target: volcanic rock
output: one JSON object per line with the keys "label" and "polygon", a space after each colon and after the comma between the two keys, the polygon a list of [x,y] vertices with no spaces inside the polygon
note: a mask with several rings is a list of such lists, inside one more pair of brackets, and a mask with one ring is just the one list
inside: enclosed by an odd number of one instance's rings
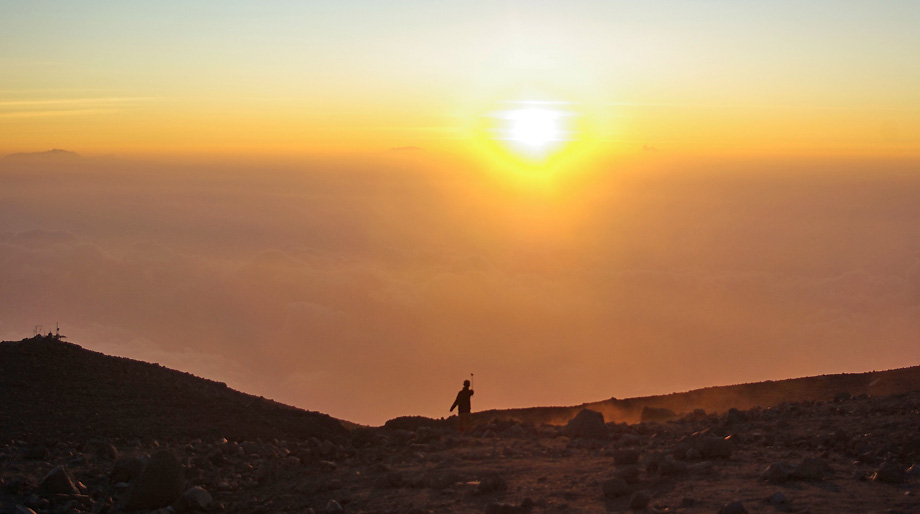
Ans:
{"label": "volcanic rock", "polygon": [[760,476],[760,480],[775,484],[783,483],[789,480],[791,476],[791,468],[786,464],[782,462],[776,462],[769,465]]}
{"label": "volcanic rock", "polygon": [[607,436],[607,427],[605,423],[603,414],[588,409],[584,409],[568,422],[563,433],[571,437],[602,439]]}
{"label": "volcanic rock", "polygon": [[616,498],[628,495],[634,491],[627,482],[621,478],[615,478],[617,477],[603,481],[601,484],[604,496],[608,498]]}
{"label": "volcanic rock", "polygon": [[825,472],[829,470],[828,464],[822,459],[810,457],[805,457],[800,462],[791,472],[791,477],[800,480],[822,480],[824,476]]}
{"label": "volcanic rock", "polygon": [[702,457],[708,459],[727,459],[731,457],[733,448],[732,443],[730,438],[722,438],[708,435],[700,438],[696,443],[696,448]]}
{"label": "volcanic rock", "polygon": [[720,514],[748,514],[747,510],[744,506],[742,502],[736,501],[722,506],[718,512]]}
{"label": "volcanic rock", "polygon": [[129,492],[128,509],[155,509],[170,505],[183,493],[185,484],[182,467],[175,455],[169,451],[164,450],[153,454],[140,476],[133,483]]}
{"label": "volcanic rock", "polygon": [[645,491],[636,491],[631,497],[629,503],[629,508],[633,510],[641,510],[646,508],[651,501],[651,497],[649,493]]}
{"label": "volcanic rock", "polygon": [[40,482],[38,488],[40,492],[51,494],[80,494],[76,486],[74,478],[66,469],[62,464],[52,469]]}
{"label": "volcanic rock", "polygon": [[508,483],[503,477],[494,474],[492,475],[488,475],[482,478],[477,488],[477,494],[488,494],[506,491],[508,488]]}
{"label": "volcanic rock", "polygon": [[143,472],[145,465],[145,461],[137,457],[129,457],[117,460],[114,465],[110,473],[110,479],[113,483],[126,482],[131,482]]}
{"label": "volcanic rock", "polygon": [[180,501],[182,505],[189,509],[202,511],[207,510],[213,501],[212,495],[205,489],[199,486],[195,486],[185,491],[181,496]]}
{"label": "volcanic rock", "polygon": [[638,463],[641,454],[639,450],[635,449],[621,449],[613,452],[614,463],[619,466],[622,465],[634,465]]}
{"label": "volcanic rock", "polygon": [[891,461],[887,461],[882,463],[872,476],[873,481],[895,484],[903,482],[905,477],[905,473],[902,467],[896,463]]}

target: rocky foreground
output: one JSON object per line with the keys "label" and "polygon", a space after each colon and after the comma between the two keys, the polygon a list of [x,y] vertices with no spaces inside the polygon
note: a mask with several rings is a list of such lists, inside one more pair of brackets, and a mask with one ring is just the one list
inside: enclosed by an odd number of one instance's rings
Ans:
{"label": "rocky foreground", "polygon": [[[225,397],[227,409],[242,401],[260,415],[239,417],[235,429],[212,404],[208,412],[214,423],[184,414],[184,406],[163,410],[176,416],[109,421],[131,411],[130,402],[108,405],[98,403],[76,375],[69,384],[79,387],[81,409],[72,410],[73,390],[51,394],[48,384],[23,385],[12,365],[29,368],[21,346],[14,351],[0,344],[0,396],[4,410],[0,419],[0,512],[116,513],[120,512],[207,513],[521,513],[631,512],[740,513],[806,512],[811,513],[920,513],[920,391],[884,396],[838,394],[832,401],[787,402],[773,407],[708,414],[699,410],[662,423],[606,423],[601,414],[586,409],[564,426],[538,425],[510,420],[480,422],[470,434],[457,434],[449,422],[403,417],[382,427],[342,429],[316,413],[299,414],[258,402],[246,395]],[[53,361],[59,351],[67,351],[72,365],[88,365],[88,377],[117,371],[107,357],[57,342],[27,348]],[[36,388],[50,397],[37,405],[24,405],[19,399]],[[98,413],[90,419],[65,421],[62,417],[90,411]],[[301,432],[289,421],[300,417],[308,427]],[[149,381],[175,372],[165,370],[148,374]],[[45,368],[45,382],[53,382],[54,369]],[[279,423],[278,436],[271,436],[270,425]]]}

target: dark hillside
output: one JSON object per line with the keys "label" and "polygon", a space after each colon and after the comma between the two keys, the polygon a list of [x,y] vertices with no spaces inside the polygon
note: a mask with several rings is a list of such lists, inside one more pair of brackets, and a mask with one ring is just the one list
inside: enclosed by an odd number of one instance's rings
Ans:
{"label": "dark hillside", "polygon": [[324,414],[306,411],[230,389],[224,384],[148,363],[101,354],[51,337],[39,336],[17,342],[0,342],[0,438],[51,442],[63,440],[82,441],[100,437],[113,437],[162,440],[204,437],[224,437],[234,440],[302,438],[341,439],[347,432],[338,420]]}
{"label": "dark hillside", "polygon": [[840,395],[861,396],[884,396],[911,392],[920,390],[920,365],[907,368],[851,374],[839,374],[706,388],[685,392],[625,399],[612,399],[568,407],[546,407],[485,411],[475,414],[477,420],[484,421],[495,419],[513,419],[533,423],[564,424],[581,410],[587,408],[603,413],[608,422],[638,423],[640,419],[644,407],[670,409],[678,415],[690,413],[699,408],[709,412],[721,413],[733,408],[743,410],[759,407],[768,408],[788,402],[811,402],[832,400]]}

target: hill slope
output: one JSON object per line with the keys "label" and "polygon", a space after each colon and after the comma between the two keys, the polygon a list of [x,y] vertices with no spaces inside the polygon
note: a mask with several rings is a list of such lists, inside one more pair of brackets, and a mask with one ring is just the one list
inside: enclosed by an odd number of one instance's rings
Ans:
{"label": "hill slope", "polygon": [[0,433],[8,438],[50,442],[56,440],[84,441],[97,437],[115,437],[162,440],[214,436],[238,440],[249,439],[300,438],[341,439],[347,432],[339,421],[327,415],[298,409],[230,389],[224,384],[148,363],[101,354],[51,337],[40,336],[16,342],[0,342]]}
{"label": "hill slope", "polygon": [[510,419],[537,424],[564,424],[581,410],[586,408],[603,413],[607,422],[639,423],[644,407],[670,409],[679,415],[690,413],[697,409],[702,409],[708,412],[725,412],[732,408],[743,410],[759,407],[768,408],[788,402],[810,402],[831,400],[841,394],[855,396],[861,395],[882,396],[905,393],[920,390],[920,366],[899,369],[852,374],[838,374],[726,386],[712,387],[672,394],[624,399],[611,399],[567,407],[543,407],[485,411],[475,414],[477,420]]}

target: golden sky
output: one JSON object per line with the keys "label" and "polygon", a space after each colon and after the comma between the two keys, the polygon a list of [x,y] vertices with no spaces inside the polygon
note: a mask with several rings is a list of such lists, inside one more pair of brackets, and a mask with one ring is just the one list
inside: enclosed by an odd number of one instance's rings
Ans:
{"label": "golden sky", "polygon": [[63,149],[79,153],[0,158],[0,340],[31,336],[34,325],[60,326],[71,341],[91,349],[159,363],[227,383],[233,388],[371,425],[402,415],[444,416],[463,379],[476,372],[475,410],[578,403],[743,382],[914,365],[920,362],[920,58],[920,2],[835,0],[451,1],[0,1],[0,155]]}
{"label": "golden sky", "polygon": [[632,154],[648,148],[677,154],[730,155],[917,155],[920,151],[920,33],[914,29],[920,7],[913,1],[736,2],[717,0],[694,2],[656,0],[647,2],[380,2],[376,1],[294,2],[0,2],[0,153],[66,148],[86,154],[153,155],[247,154],[295,156],[371,152],[409,146],[460,154],[479,153],[493,135],[481,129],[493,115],[520,101],[560,102],[577,118],[578,131],[569,138],[589,142],[593,153]]}

